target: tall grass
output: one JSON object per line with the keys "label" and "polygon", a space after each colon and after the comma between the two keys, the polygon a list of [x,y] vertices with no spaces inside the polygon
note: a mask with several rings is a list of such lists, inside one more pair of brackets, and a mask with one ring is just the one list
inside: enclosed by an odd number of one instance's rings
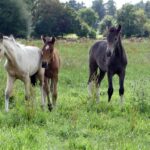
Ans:
{"label": "tall grass", "polygon": [[[150,66],[150,49],[149,40],[147,39],[140,43],[132,42],[126,40],[123,42],[128,56],[128,63],[125,82],[125,103],[123,111],[120,109],[118,100],[119,98],[118,89],[119,89],[117,76],[115,76],[113,81],[114,87],[114,93],[110,105],[107,101],[107,90],[108,86],[106,76],[101,84],[100,97],[101,101],[98,105],[96,101],[90,102],[87,92],[88,66],[88,53],[90,46],[96,41],[90,40],[79,42],[73,42],[57,41],[56,46],[60,53],[62,66],[59,75],[58,96],[57,107],[51,112],[41,110],[40,91],[38,86],[32,90],[32,97],[30,102],[28,104],[24,99],[24,86],[22,82],[18,81],[15,84],[13,91],[13,97],[11,100],[9,113],[5,113],[4,108],[4,93],[6,81],[6,72],[3,67],[4,59],[0,65],[0,125],[0,149],[35,149],[46,150],[44,149],[61,150],[80,150],[98,150],[102,149],[106,150],[110,149],[119,150],[135,150],[139,149],[146,150],[150,148],[150,134],[149,136],[150,122],[149,118],[150,116],[150,100],[149,88],[150,82],[149,70]],[[28,41],[22,40],[23,43],[27,43],[31,45],[35,45],[42,47],[42,41]]]}

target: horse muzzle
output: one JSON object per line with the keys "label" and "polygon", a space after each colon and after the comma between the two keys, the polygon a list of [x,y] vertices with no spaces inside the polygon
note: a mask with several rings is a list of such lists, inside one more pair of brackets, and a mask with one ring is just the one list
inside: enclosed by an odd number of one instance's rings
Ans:
{"label": "horse muzzle", "polygon": [[107,57],[111,57],[111,51],[107,51],[106,53]]}
{"label": "horse muzzle", "polygon": [[46,62],[42,62],[42,68],[48,68],[48,63]]}

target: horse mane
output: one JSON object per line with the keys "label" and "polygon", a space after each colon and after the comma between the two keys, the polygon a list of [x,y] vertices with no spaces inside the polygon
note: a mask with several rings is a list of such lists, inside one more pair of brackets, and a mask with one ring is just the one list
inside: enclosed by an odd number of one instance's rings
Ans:
{"label": "horse mane", "polygon": [[114,27],[111,27],[109,30],[109,32],[114,32],[118,30]]}
{"label": "horse mane", "polygon": [[22,46],[26,47],[24,46],[26,45],[18,43],[15,39],[13,35],[8,36],[10,37],[6,36],[3,37],[3,38],[12,42],[16,45],[16,46],[21,48]]}

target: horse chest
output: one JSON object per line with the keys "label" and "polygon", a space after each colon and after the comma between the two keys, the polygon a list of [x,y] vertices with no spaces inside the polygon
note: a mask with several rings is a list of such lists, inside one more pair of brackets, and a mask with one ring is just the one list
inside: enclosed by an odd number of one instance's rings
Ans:
{"label": "horse chest", "polygon": [[53,72],[50,70],[45,70],[45,76],[48,78],[52,78],[53,76]]}
{"label": "horse chest", "polygon": [[54,68],[56,67],[50,64],[49,66],[45,71],[45,76],[49,78],[52,78],[56,76],[54,75],[56,75],[58,71],[57,72],[57,68]]}
{"label": "horse chest", "polygon": [[108,64],[108,70],[114,73],[115,74],[119,74],[121,71],[123,67],[124,69],[124,62],[123,64],[122,59],[119,58],[119,59],[115,57],[111,59],[110,60]]}

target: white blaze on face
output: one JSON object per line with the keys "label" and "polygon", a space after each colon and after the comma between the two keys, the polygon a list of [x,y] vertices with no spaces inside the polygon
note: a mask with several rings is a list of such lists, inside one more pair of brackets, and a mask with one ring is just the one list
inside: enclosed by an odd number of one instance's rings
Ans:
{"label": "white blaze on face", "polygon": [[112,43],[108,43],[107,46],[106,53],[107,57],[111,57],[113,53],[114,49],[114,45]]}
{"label": "white blaze on face", "polygon": [[113,53],[114,49],[114,48],[113,44],[108,44],[107,47],[107,52],[111,52],[111,55]]}
{"label": "white blaze on face", "polygon": [[45,48],[47,51],[49,49],[49,45],[48,44]]}

